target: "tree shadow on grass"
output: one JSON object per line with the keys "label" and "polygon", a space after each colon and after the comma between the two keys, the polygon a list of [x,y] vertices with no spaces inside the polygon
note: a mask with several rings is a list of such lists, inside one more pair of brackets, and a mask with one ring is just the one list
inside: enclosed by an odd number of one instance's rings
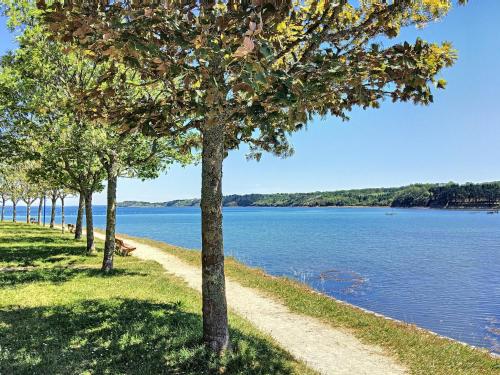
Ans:
{"label": "tree shadow on grass", "polygon": [[47,233],[52,234],[59,233],[62,231],[50,230],[48,226],[45,227],[34,224],[29,224],[18,222],[19,223],[6,222],[2,222],[0,228],[1,232],[10,232],[9,234],[13,233],[18,236],[21,235],[33,235],[33,233],[38,233],[47,235]]}
{"label": "tree shadow on grass", "polygon": [[[4,244],[10,243],[15,244],[20,242],[37,243],[38,245],[42,244],[47,244],[56,243],[60,244],[63,241],[68,239],[64,238],[59,238],[40,235],[41,236],[26,235],[26,236],[19,232],[19,235],[13,236],[2,236],[1,239]],[[33,232],[28,232],[27,234],[32,233]]]}
{"label": "tree shadow on grass", "polygon": [[16,287],[26,283],[43,282],[49,282],[57,284],[66,282],[77,277],[103,277],[107,278],[115,276],[149,276],[145,273],[132,271],[121,269],[114,269],[111,273],[105,274],[99,269],[95,268],[81,267],[50,267],[52,268],[12,269],[0,269],[0,287]]}
{"label": "tree shadow on grass", "polygon": [[225,374],[292,374],[285,360],[287,355],[260,338],[246,335],[236,329],[231,332],[235,349],[233,353],[221,359],[209,354],[201,344],[202,321],[199,315],[184,311],[181,304],[156,303],[127,299],[111,299],[107,300],[90,300],[68,305],[50,307],[18,308],[13,307],[0,309],[0,374],[76,374],[88,372],[94,374],[217,374],[222,367]]}
{"label": "tree shadow on grass", "polygon": [[21,266],[31,266],[38,262],[54,263],[54,259],[71,256],[81,256],[86,254],[85,247],[83,244],[76,242],[72,243],[66,239],[59,240],[48,237],[30,237],[28,236],[20,238],[2,236],[0,239],[2,242],[2,246],[0,246],[0,262],[12,263]]}

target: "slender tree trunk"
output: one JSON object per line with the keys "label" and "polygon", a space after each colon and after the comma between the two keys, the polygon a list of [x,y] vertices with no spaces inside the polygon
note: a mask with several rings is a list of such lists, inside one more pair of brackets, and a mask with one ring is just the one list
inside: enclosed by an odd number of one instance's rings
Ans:
{"label": "slender tree trunk", "polygon": [[57,197],[52,196],[51,201],[52,202],[51,207],[51,215],[50,224],[50,228],[54,228],[55,224],[56,208],[57,201]]}
{"label": "slender tree trunk", "polygon": [[43,201],[43,225],[45,228],[46,224],[46,197],[44,194]]}
{"label": "slender tree trunk", "polygon": [[90,192],[85,194],[85,202],[86,224],[86,232],[87,246],[86,250],[89,255],[96,253],[95,247],[94,236],[93,223],[92,200],[92,192]]}
{"label": "slender tree trunk", "polygon": [[43,197],[39,197],[39,201],[38,212],[37,221],[38,225],[41,225],[41,219],[43,204]]}
{"label": "slender tree trunk", "polygon": [[6,199],[2,197],[2,201],[1,218],[1,222],[5,221],[4,220],[5,212],[5,207]]}
{"label": "slender tree trunk", "polygon": [[29,224],[30,224],[31,210],[31,204],[33,203],[27,202],[26,205],[26,223]]}
{"label": "slender tree trunk", "polygon": [[61,196],[60,198],[61,200],[61,222],[62,232],[64,235],[65,231],[65,198]]}
{"label": "slender tree trunk", "polygon": [[83,215],[84,209],[84,196],[80,191],[79,199],[79,203],[77,217],[75,229],[75,238],[76,240],[80,240],[82,236]]}
{"label": "slender tree trunk", "polygon": [[110,272],[113,268],[113,261],[115,246],[116,216],[116,202],[117,180],[116,161],[112,158],[107,169],[108,176],[107,187],[107,205],[106,228],[106,233],[104,254],[102,267],[102,271],[106,273]]}
{"label": "slender tree trunk", "polygon": [[202,224],[202,288],[203,310],[203,335],[206,345],[217,353],[221,353],[229,347],[229,339],[226,296],[225,291],[224,258],[222,222],[222,168],[224,156],[224,126],[218,124],[205,127],[203,131],[202,176],[201,202]]}
{"label": "slender tree trunk", "polygon": [[14,202],[13,200],[13,222],[17,222],[17,202]]}

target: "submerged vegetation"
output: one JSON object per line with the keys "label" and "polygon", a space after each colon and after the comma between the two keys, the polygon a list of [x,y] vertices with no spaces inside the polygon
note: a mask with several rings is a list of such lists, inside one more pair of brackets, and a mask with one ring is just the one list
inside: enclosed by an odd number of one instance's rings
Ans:
{"label": "submerged vegetation", "polygon": [[[461,185],[455,183],[439,184],[418,184],[395,188],[376,188],[345,190],[329,192],[295,193],[263,194],[231,195],[223,197],[223,205],[244,207],[251,206],[289,207],[298,206],[368,206],[417,207],[450,208],[492,208],[500,206],[500,182],[490,182],[477,184],[469,183]],[[196,206],[200,204],[199,198],[156,203],[128,201],[119,204],[123,207],[179,207]]]}

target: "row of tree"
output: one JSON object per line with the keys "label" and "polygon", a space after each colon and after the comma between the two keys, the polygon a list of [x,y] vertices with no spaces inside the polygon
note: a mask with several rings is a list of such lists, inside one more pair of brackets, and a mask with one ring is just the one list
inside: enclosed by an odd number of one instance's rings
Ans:
{"label": "row of tree", "polygon": [[[47,197],[51,202],[50,229],[55,227],[57,201],[60,200],[61,208],[62,232],[65,233],[65,199],[69,196],[74,195],[73,191],[57,183],[57,181],[45,179],[41,173],[40,164],[32,161],[23,161],[21,162],[7,164],[0,164],[0,185],[1,211],[1,217],[0,221],[5,221],[5,212],[6,204],[10,201],[12,205],[12,221],[17,222],[17,215],[18,203],[22,201],[26,206],[26,214],[25,219],[26,223],[30,223],[34,220],[40,226],[42,223],[42,213]],[[75,239],[80,239],[82,232],[82,219],[83,211],[79,208],[75,235]],[[38,200],[38,207],[36,219],[31,217],[32,207]]]}
{"label": "row of tree", "polygon": [[103,271],[112,270],[116,216],[116,189],[118,176],[155,177],[171,163],[193,162],[197,150],[201,149],[202,272],[203,332],[206,345],[217,353],[228,349],[229,337],[225,288],[222,219],[222,165],[227,153],[244,142],[249,145],[252,157],[259,159],[262,151],[288,157],[293,151],[288,142],[288,135],[301,129],[316,115],[332,115],[345,120],[353,106],[378,108],[383,99],[428,104],[433,100],[432,87],[444,88],[445,82],[437,77],[440,71],[454,62],[456,54],[449,43],[438,44],[422,41],[381,44],[380,39],[397,36],[403,27],[424,24],[442,17],[449,11],[452,0],[350,1],[309,0],[298,2],[266,0],[238,1],[197,0],[189,1],[57,1],[3,0],[13,27],[22,27],[18,50],[2,59],[0,85],[2,146],[8,146],[7,160],[18,158],[39,161],[45,178],[53,177],[82,197],[86,207],[87,251],[94,250],[92,230],[92,194],[107,184],[107,213]]}
{"label": "row of tree", "polygon": [[2,201],[1,216],[1,221],[4,221],[5,217],[5,210],[6,202],[10,200],[12,203],[12,219],[15,223],[17,220],[17,206],[20,201],[23,201],[26,205],[26,222],[29,223],[31,218],[31,207],[38,197],[39,201],[38,220],[40,224],[41,216],[41,207],[44,195],[46,194],[42,187],[33,185],[29,177],[24,165],[13,168],[10,166],[2,166],[0,169],[0,196]]}
{"label": "row of tree", "polygon": [[[62,230],[64,234],[64,219],[65,221],[64,206],[66,197],[70,196],[74,194],[70,189],[55,185],[51,186],[49,181],[39,181],[37,177],[38,170],[36,164],[24,162],[13,165],[0,165],[0,196],[2,203],[1,221],[5,221],[5,210],[6,204],[10,201],[12,204],[12,222],[17,223],[17,211],[18,203],[22,201],[26,206],[26,223],[30,223],[35,220],[39,225],[42,223],[42,211],[47,197],[51,200],[50,227],[54,229],[56,217],[56,204],[59,199],[61,202],[61,208]],[[38,200],[38,210],[36,219],[32,221],[31,212],[31,208]],[[78,222],[80,223],[76,232],[76,239],[80,238],[82,233],[81,216],[80,210]]]}
{"label": "row of tree", "polygon": [[[105,188],[103,182],[107,181],[108,205],[106,232],[106,242],[102,270],[107,273],[113,269],[114,239],[116,216],[116,197],[118,176],[148,178],[155,177],[172,162],[188,163],[191,159],[188,136],[174,139],[160,138],[154,135],[144,135],[140,132],[121,133],[107,123],[94,119],[93,109],[82,108],[82,97],[99,86],[103,65],[84,58],[80,53],[64,53],[62,44],[49,40],[38,23],[25,30],[19,38],[20,48],[2,58],[0,77],[2,120],[2,137],[9,140],[3,149],[3,158],[11,167],[4,173],[10,180],[11,173],[19,164],[28,163],[34,165],[30,172],[31,180],[26,179],[28,187],[39,183],[62,187],[63,191],[72,191],[80,196],[76,234],[81,235],[82,212],[85,212],[87,248],[89,255],[95,252],[92,203],[92,194]],[[106,84],[106,89],[121,91],[114,99],[125,101],[131,105],[136,98],[149,93],[133,85],[133,81],[126,86],[117,81],[115,86]],[[53,211],[57,196],[54,192],[51,196]],[[185,151],[181,151],[181,146],[186,146]]]}

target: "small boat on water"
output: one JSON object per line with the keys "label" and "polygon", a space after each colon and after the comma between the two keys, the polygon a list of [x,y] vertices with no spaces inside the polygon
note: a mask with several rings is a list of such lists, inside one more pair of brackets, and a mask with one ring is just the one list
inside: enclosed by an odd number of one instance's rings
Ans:
{"label": "small boat on water", "polygon": [[494,210],[496,211],[487,211],[487,214],[498,214],[499,212],[499,210]]}

